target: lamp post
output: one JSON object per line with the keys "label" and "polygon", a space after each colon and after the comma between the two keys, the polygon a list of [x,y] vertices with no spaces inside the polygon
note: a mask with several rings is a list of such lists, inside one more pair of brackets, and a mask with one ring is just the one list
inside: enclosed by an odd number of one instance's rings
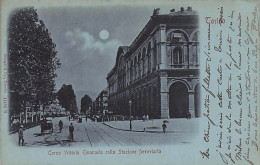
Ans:
{"label": "lamp post", "polygon": [[131,107],[132,101],[130,99],[129,103],[130,109],[130,119],[129,117],[130,123],[130,130],[132,130],[131,115]]}

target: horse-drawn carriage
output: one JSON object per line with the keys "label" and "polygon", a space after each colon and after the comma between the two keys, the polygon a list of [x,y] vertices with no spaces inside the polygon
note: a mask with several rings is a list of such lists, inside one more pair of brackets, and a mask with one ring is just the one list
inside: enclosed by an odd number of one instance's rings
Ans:
{"label": "horse-drawn carriage", "polygon": [[47,130],[52,133],[53,131],[53,125],[52,120],[48,118],[44,118],[41,123],[41,134],[42,134]]}

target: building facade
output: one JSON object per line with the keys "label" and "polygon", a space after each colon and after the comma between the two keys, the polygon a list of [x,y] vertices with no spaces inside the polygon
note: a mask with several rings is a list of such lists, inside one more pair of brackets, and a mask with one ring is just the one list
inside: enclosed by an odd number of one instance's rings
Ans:
{"label": "building facade", "polygon": [[187,9],[181,8],[181,10],[176,12],[173,8],[169,14],[159,14],[159,9],[155,9],[149,21],[130,46],[122,46],[118,48],[115,66],[107,75],[108,93],[108,109],[116,114],[129,116],[130,111],[130,103],[131,105],[131,115],[136,116],[148,115],[152,118],[179,118],[186,117],[189,111],[192,117],[199,117],[200,113],[199,102],[200,104],[199,67],[199,37],[198,14],[189,7]]}
{"label": "building facade", "polygon": [[108,111],[108,91],[105,89],[101,91],[97,97],[94,103],[94,114],[106,114]]}

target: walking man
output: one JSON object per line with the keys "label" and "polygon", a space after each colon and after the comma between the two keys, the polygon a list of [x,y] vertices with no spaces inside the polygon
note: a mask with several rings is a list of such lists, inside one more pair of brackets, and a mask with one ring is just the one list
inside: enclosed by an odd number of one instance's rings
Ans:
{"label": "walking man", "polygon": [[191,119],[191,113],[189,111],[187,114],[187,120],[190,119]]}
{"label": "walking man", "polygon": [[60,133],[63,127],[63,123],[60,119],[59,123]]}
{"label": "walking man", "polygon": [[23,125],[21,125],[18,131],[19,142],[19,146],[21,141],[22,141],[22,146],[24,146],[24,142],[23,133]]}
{"label": "walking man", "polygon": [[164,121],[162,126],[163,130],[163,133],[167,132],[166,131],[167,126]]}
{"label": "walking man", "polygon": [[73,127],[72,122],[69,127],[70,137],[70,139],[73,143],[74,140],[73,135],[74,129],[74,125]]}

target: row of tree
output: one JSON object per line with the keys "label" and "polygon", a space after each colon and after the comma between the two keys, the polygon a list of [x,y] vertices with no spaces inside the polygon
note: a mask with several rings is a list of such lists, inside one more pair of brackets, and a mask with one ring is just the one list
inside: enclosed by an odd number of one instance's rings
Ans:
{"label": "row of tree", "polygon": [[[59,91],[57,93],[57,97],[59,101],[59,102],[65,109],[71,113],[78,113],[78,109],[76,103],[76,97],[74,91],[72,87],[72,85],[67,85],[63,84],[63,85]],[[81,98],[81,107],[80,111],[82,114],[86,114],[87,110],[88,110],[92,103],[92,99],[87,95],[85,95],[85,96]]]}
{"label": "row of tree", "polygon": [[[55,49],[56,46],[51,37],[43,21],[38,16],[36,9],[32,8],[23,8],[11,12],[8,30],[8,45],[9,53],[8,51],[9,74],[10,108],[10,117],[16,115],[21,114],[21,112],[25,112],[26,104],[29,102],[35,105],[36,112],[40,106],[36,105],[43,105],[43,109],[53,101],[57,97],[61,105],[68,111],[72,113],[77,113],[78,111],[76,103],[76,97],[71,85],[63,85],[61,89],[56,93],[55,90],[55,84],[56,70],[60,67],[61,63],[57,57],[57,52]],[[81,112],[84,114],[91,104],[92,103],[91,98],[86,94],[81,100]]]}
{"label": "row of tree", "polygon": [[37,105],[41,104],[45,106],[49,104],[53,99],[55,95],[55,79],[56,75],[55,71],[59,68],[61,64],[57,56],[56,46],[42,20],[39,19],[36,9],[32,8],[24,8],[13,11],[10,16],[8,31],[8,42],[9,80],[10,102],[10,116],[25,111],[26,102],[33,102]]}
{"label": "row of tree", "polygon": [[70,112],[71,114],[73,113],[77,113],[78,111],[76,103],[76,97],[74,91],[72,87],[72,85],[67,85],[63,84],[63,86],[61,88],[57,93],[57,97],[59,101],[60,105],[62,105],[63,108],[65,108],[65,110]]}

